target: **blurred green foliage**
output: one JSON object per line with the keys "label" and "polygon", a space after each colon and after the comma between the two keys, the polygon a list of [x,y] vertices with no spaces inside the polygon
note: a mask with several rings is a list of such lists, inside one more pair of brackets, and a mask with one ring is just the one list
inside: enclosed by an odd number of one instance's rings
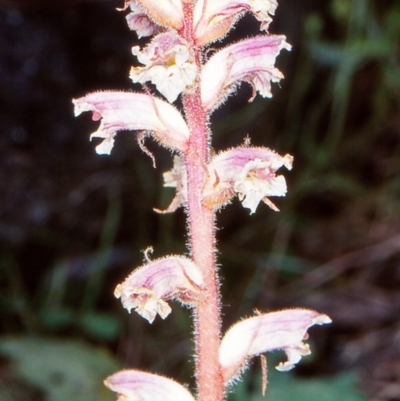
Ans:
{"label": "blurred green foliage", "polygon": [[103,349],[95,348],[77,341],[70,341],[36,337],[5,338],[0,339],[0,356],[9,358],[9,368],[14,377],[2,378],[0,389],[0,399],[4,401],[27,400],[30,395],[21,393],[19,386],[19,381],[23,381],[36,390],[35,400],[68,401],[109,401],[114,399],[114,395],[109,392],[103,385],[104,378],[118,370],[119,364]]}
{"label": "blurred green foliage", "polygon": [[261,381],[254,378],[244,379],[232,388],[232,392],[227,400],[232,401],[262,401],[266,400],[271,401],[336,401],[340,400],[353,401],[365,401],[366,397],[357,390],[355,384],[355,375],[346,371],[340,375],[321,378],[312,378],[304,379],[296,378],[292,373],[280,373],[270,372],[267,387],[264,397],[261,392]]}

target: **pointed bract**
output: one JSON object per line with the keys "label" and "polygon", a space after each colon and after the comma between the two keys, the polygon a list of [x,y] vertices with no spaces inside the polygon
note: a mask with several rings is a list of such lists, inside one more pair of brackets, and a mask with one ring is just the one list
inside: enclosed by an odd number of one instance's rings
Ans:
{"label": "pointed bract", "polygon": [[165,377],[137,370],[122,370],[108,377],[104,382],[107,387],[118,394],[118,401],[194,401],[193,397],[185,387],[173,380]]}
{"label": "pointed bract", "polygon": [[163,320],[168,316],[171,310],[166,301],[172,299],[180,300],[185,305],[194,305],[201,297],[204,281],[200,270],[191,260],[184,257],[176,256],[170,256],[152,261],[138,268],[132,272],[122,284],[117,285],[114,294],[117,298],[121,298],[122,305],[130,312],[133,308],[139,314],[152,323],[158,313]]}
{"label": "pointed bract", "polygon": [[309,346],[302,341],[307,337],[307,332],[308,328],[316,324],[320,325],[330,323],[331,319],[327,316],[311,310],[299,309],[293,309],[259,315],[244,320],[237,323],[229,329],[223,338],[220,347],[219,358],[225,383],[235,378],[246,366],[247,361],[253,356],[256,356],[262,353],[277,350],[284,350],[287,356],[288,360],[278,365],[277,369],[283,371],[290,370],[300,361],[301,357],[310,353]]}
{"label": "pointed bract", "polygon": [[250,209],[252,214],[255,212],[259,202],[263,201],[274,210],[278,212],[278,208],[268,199],[271,196],[285,196],[286,192],[286,182],[284,177],[280,175],[276,176],[276,171],[283,166],[290,170],[292,166],[293,157],[289,155],[281,156],[268,148],[244,146],[230,149],[220,153],[212,159],[208,167],[209,173],[209,179],[203,191],[203,203],[210,207],[217,208],[229,202],[233,195],[237,194],[244,207]]}
{"label": "pointed bract", "polygon": [[286,41],[285,36],[265,35],[255,37],[241,41],[226,47],[214,54],[205,65],[201,73],[201,90],[202,102],[206,109],[210,111],[219,105],[236,87],[240,82],[245,81],[251,84],[253,88],[253,98],[257,90],[262,97],[272,97],[271,88],[271,82],[279,82],[284,76],[278,69],[274,67],[276,58],[282,49],[290,50],[291,46]]}
{"label": "pointed bract", "polygon": [[110,154],[116,133],[121,130],[140,130],[150,132],[154,138],[167,148],[184,152],[186,149],[189,136],[189,130],[182,116],[176,108],[169,104],[155,97],[146,94],[110,91],[92,93],[80,98],[73,100],[76,116],[86,111],[92,111],[94,121],[101,119],[100,127],[97,131],[91,134],[91,138],[95,137],[104,138],[103,142],[95,148],[98,154]]}
{"label": "pointed bract", "polygon": [[167,32],[155,36],[151,42],[141,51],[138,45],[132,48],[132,53],[137,56],[138,60],[145,67],[132,67],[130,73],[131,80],[135,83],[144,83],[149,80],[156,86],[157,90],[165,96],[169,102],[175,101],[179,94],[192,85],[197,75],[197,68],[191,48],[184,39],[172,32]]}
{"label": "pointed bract", "polygon": [[277,0],[198,0],[195,7],[194,16],[194,35],[197,45],[204,45],[224,37],[234,25],[237,20],[247,12],[252,13],[261,24],[260,29],[267,31],[272,18],[278,5]]}

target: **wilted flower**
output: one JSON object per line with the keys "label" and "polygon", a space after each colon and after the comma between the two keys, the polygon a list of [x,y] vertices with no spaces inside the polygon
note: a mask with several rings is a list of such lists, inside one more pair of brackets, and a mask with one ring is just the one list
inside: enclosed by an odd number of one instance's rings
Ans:
{"label": "wilted flower", "polygon": [[197,68],[191,48],[185,40],[176,34],[171,32],[156,35],[151,42],[141,51],[138,45],[132,48],[132,53],[137,56],[138,60],[145,67],[132,67],[130,73],[130,77],[134,83],[143,83],[150,80],[164,96],[171,102],[175,101],[179,94],[194,83],[197,73]]}
{"label": "wilted flower", "polygon": [[216,1],[206,0],[198,0],[195,7],[194,18],[194,25],[195,29],[194,36],[198,45],[203,45],[225,36],[233,26],[237,20],[247,12],[251,12],[261,23],[261,30],[268,31],[269,24],[272,20],[271,15],[273,16],[278,5],[276,0],[220,0]]}
{"label": "wilted flower", "polygon": [[116,373],[106,379],[103,383],[110,389],[118,394],[118,401],[194,401],[193,397],[185,387],[173,380],[165,377],[136,370],[124,370]]}
{"label": "wilted flower", "polygon": [[207,110],[211,110],[220,104],[236,87],[240,82],[245,81],[252,85],[253,89],[253,98],[257,90],[264,97],[272,97],[271,88],[271,82],[278,82],[283,78],[283,74],[274,66],[276,57],[282,49],[290,50],[291,46],[286,41],[285,36],[267,35],[262,36],[258,36],[238,42],[224,48],[213,55],[203,68],[201,74],[201,94],[203,104]]}
{"label": "wilted flower", "polygon": [[302,356],[310,354],[311,352],[308,345],[302,342],[307,338],[307,332],[308,328],[316,324],[320,325],[330,323],[331,319],[327,315],[321,314],[311,310],[299,309],[294,309],[258,315],[244,320],[237,323],[229,329],[223,338],[220,347],[219,358],[225,383],[236,377],[245,367],[247,362],[252,356],[256,356],[262,353],[277,350],[284,350],[288,359],[287,361],[279,364],[276,368],[281,371],[286,371],[292,369],[300,360]]}
{"label": "wilted flower", "polygon": [[210,207],[218,207],[230,201],[231,197],[236,193],[241,201],[244,207],[249,208],[253,214],[261,200],[277,212],[278,208],[267,198],[271,196],[284,196],[286,193],[286,183],[285,178],[281,175],[276,176],[276,171],[283,166],[290,170],[292,166],[293,157],[287,154],[283,157],[268,148],[258,147],[248,147],[244,146],[230,149],[220,153],[212,159],[209,165],[209,180],[203,191],[203,202]]}
{"label": "wilted flower", "polygon": [[200,270],[191,260],[184,257],[176,256],[170,256],[152,261],[138,268],[132,272],[122,284],[118,284],[115,290],[114,294],[117,298],[121,298],[122,304],[129,312],[133,309],[143,317],[152,323],[157,313],[164,319],[168,316],[171,310],[166,301],[172,299],[176,299],[187,305],[193,305],[200,299],[202,290],[204,286],[203,278]]}
{"label": "wilted flower", "polygon": [[92,93],[80,98],[73,100],[76,116],[86,111],[92,111],[94,121],[102,119],[99,129],[95,132],[91,134],[91,138],[95,137],[104,138],[104,141],[95,148],[98,154],[109,154],[114,144],[114,138],[117,132],[123,130],[142,130],[150,133],[165,147],[182,152],[186,150],[189,136],[189,130],[181,114],[171,105],[157,98],[146,94],[108,91]]}
{"label": "wilted flower", "polygon": [[187,200],[187,180],[185,166],[183,157],[175,154],[173,164],[173,168],[163,174],[164,182],[164,187],[176,188],[176,192],[175,196],[170,204],[166,210],[154,209],[157,213],[172,213],[181,206],[186,204]]}

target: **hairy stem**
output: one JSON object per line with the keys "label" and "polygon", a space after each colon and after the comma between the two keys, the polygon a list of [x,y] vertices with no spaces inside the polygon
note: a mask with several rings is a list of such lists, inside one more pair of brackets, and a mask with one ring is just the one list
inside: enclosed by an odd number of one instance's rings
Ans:
{"label": "hairy stem", "polygon": [[[200,82],[198,82],[193,92],[182,97],[187,121],[190,131],[189,148],[185,156],[185,162],[187,173],[188,207],[188,225],[192,259],[201,270],[204,277],[206,292],[202,301],[198,303],[195,313],[195,328],[194,335],[196,343],[196,373],[198,392],[198,401],[222,401],[224,397],[224,385],[218,357],[220,341],[220,302],[219,285],[215,262],[215,231],[214,226],[215,212],[202,204],[202,191],[207,175],[206,166],[209,160],[210,149],[208,135],[207,116],[201,103]],[[193,17],[192,3],[184,3],[185,27],[183,34],[188,42],[193,42],[191,37]],[[201,69],[201,49],[195,49],[197,65]]]}
{"label": "hairy stem", "polygon": [[215,263],[215,236],[214,223],[215,215],[214,211],[204,206],[201,201],[201,197],[206,175],[205,167],[208,159],[208,133],[204,111],[201,106],[199,92],[191,95],[186,95],[184,101],[187,119],[191,131],[190,144],[185,160],[188,180],[188,224],[192,258],[198,267],[202,270],[206,287],[206,294],[204,298],[197,306],[195,314],[196,362],[196,371],[199,401],[223,401],[224,387],[218,357],[220,338],[220,325],[219,286]]}

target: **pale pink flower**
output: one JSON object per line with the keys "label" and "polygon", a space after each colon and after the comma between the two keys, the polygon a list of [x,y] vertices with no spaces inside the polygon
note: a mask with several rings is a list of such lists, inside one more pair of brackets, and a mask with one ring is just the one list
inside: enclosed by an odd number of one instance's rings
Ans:
{"label": "pale pink flower", "polygon": [[131,12],[126,16],[126,18],[129,28],[137,33],[138,38],[150,36],[158,32],[159,28],[148,16],[144,11],[142,7],[138,5],[137,0],[130,0],[130,8]]}
{"label": "pale pink flower", "polygon": [[164,320],[172,310],[166,301],[172,299],[178,300],[187,305],[194,305],[201,297],[202,289],[204,285],[202,274],[198,267],[188,258],[177,256],[170,256],[149,262],[133,271],[122,284],[118,284],[115,290],[114,294],[117,298],[121,298],[122,305],[130,312],[132,308],[143,317],[152,323],[158,313]]}
{"label": "pale pink flower", "polygon": [[233,195],[237,194],[244,207],[250,209],[251,213],[255,213],[258,203],[262,201],[276,211],[280,210],[267,198],[271,196],[284,196],[287,190],[285,178],[281,175],[276,176],[276,171],[283,166],[290,170],[292,167],[293,156],[289,155],[281,156],[268,148],[243,146],[227,150],[220,153],[212,159],[208,167],[209,173],[209,179],[203,191],[203,202],[210,207],[219,207],[229,202]]}
{"label": "pale pink flower", "polygon": [[103,142],[95,148],[98,154],[109,154],[114,144],[114,138],[117,132],[123,130],[140,130],[151,133],[155,139],[161,143],[165,147],[183,152],[186,150],[189,136],[189,130],[182,116],[178,110],[171,105],[155,97],[146,94],[109,91],[92,93],[80,98],[73,100],[76,116],[86,111],[92,111],[94,121],[102,119],[98,130],[91,134],[91,138],[95,137],[104,138]]}
{"label": "pale pink flower", "polygon": [[266,352],[277,350],[284,350],[288,359],[287,361],[279,364],[276,368],[281,371],[286,371],[291,369],[300,361],[302,356],[307,355],[311,353],[308,344],[303,343],[303,340],[307,338],[307,332],[308,328],[316,324],[320,325],[330,323],[331,319],[327,315],[321,314],[311,310],[299,309],[294,309],[258,315],[239,322],[232,326],[227,332],[223,338],[220,347],[219,358],[225,383],[227,383],[241,373],[250,358]]}
{"label": "pale pink flower", "polygon": [[194,36],[198,45],[203,45],[221,38],[225,36],[233,26],[237,20],[247,12],[251,12],[261,24],[261,30],[268,31],[269,24],[272,20],[271,15],[273,16],[278,5],[277,0],[198,0],[195,7],[194,16]]}
{"label": "pale pink flower", "polygon": [[113,391],[117,393],[117,401],[194,401],[193,397],[185,387],[173,380],[165,377],[137,370],[122,370],[112,375],[105,379],[104,384]]}
{"label": "pale pink flower", "polygon": [[182,38],[173,32],[167,32],[155,36],[149,44],[141,51],[138,45],[132,48],[132,53],[137,56],[138,60],[145,67],[132,67],[130,74],[131,81],[142,83],[150,81],[156,86],[157,90],[165,96],[169,102],[175,101],[178,95],[193,84],[197,75],[197,68],[191,46]]}
{"label": "pale pink flower", "polygon": [[[244,146],[224,151],[213,157],[207,167],[208,173],[208,178],[202,190],[203,196],[203,204],[210,208],[219,208],[229,203],[236,193],[244,208],[249,208],[253,214],[261,201],[276,211],[280,211],[268,197],[275,196],[285,196],[287,189],[285,178],[281,175],[276,175],[276,171],[283,166],[290,170],[292,167],[293,157],[288,154],[281,156],[268,148]],[[163,211],[156,209],[157,212],[166,213],[171,213],[181,206],[185,206],[187,201],[187,183],[186,172],[183,157],[175,155],[173,168],[164,174],[164,187],[171,187],[176,189],[176,194],[168,208]]]}
{"label": "pale pink flower", "polygon": [[257,91],[264,97],[272,97],[271,88],[271,82],[279,82],[284,76],[275,66],[275,60],[279,53],[283,49],[290,50],[291,46],[286,42],[285,36],[267,35],[263,35],[240,41],[224,48],[212,56],[202,69],[201,76],[201,94],[203,104],[207,110],[212,110],[228,97],[229,93],[235,90],[238,84],[243,81],[247,82],[253,86],[253,99]]}

